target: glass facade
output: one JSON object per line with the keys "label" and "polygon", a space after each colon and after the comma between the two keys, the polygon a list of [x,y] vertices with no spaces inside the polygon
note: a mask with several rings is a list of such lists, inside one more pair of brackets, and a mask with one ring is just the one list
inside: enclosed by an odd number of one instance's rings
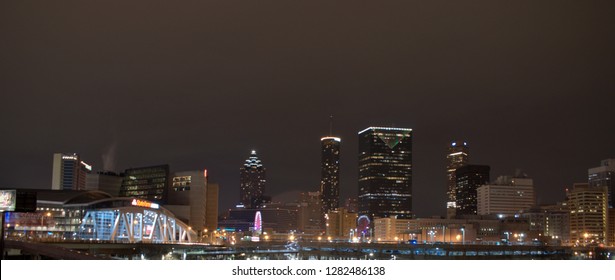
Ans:
{"label": "glass facade", "polygon": [[452,142],[448,148],[447,159],[447,180],[448,184],[447,193],[448,200],[447,207],[450,208],[456,208],[456,174],[455,172],[457,168],[467,165],[469,160],[469,148],[466,142],[460,141]]}
{"label": "glass facade", "polygon": [[245,208],[258,208],[262,203],[265,190],[266,176],[266,171],[260,159],[256,156],[256,152],[252,151],[251,155],[240,169],[240,203],[244,205]]}
{"label": "glass facade", "polygon": [[477,215],[477,189],[482,185],[489,184],[490,167],[485,165],[467,165],[456,169],[456,199],[457,215]]}
{"label": "glass facade", "polygon": [[403,219],[412,218],[412,130],[405,128],[371,127],[359,132],[359,216],[367,215],[373,222],[374,218],[389,217],[393,215]]}
{"label": "glass facade", "polygon": [[321,190],[323,213],[327,213],[328,211],[337,209],[339,206],[339,189],[340,167],[340,144],[341,142],[340,138],[332,137],[326,137],[321,139]]}
{"label": "glass facade", "polygon": [[161,165],[159,166],[145,167],[141,168],[127,169],[120,189],[120,197],[134,197],[153,201],[164,204],[167,202],[167,196],[169,180],[169,165]]}

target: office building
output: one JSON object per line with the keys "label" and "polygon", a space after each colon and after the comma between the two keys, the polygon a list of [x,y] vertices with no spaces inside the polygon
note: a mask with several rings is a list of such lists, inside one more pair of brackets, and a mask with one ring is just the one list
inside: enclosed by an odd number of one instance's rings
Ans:
{"label": "office building", "polygon": [[535,205],[535,194],[532,178],[518,178],[507,176],[501,176],[493,183],[480,186],[477,190],[477,215],[513,215],[523,210],[531,208]]}
{"label": "office building", "polygon": [[340,169],[340,147],[341,139],[337,137],[325,137],[321,139],[321,177],[320,192],[322,199],[322,213],[326,213],[330,210],[335,209],[339,207],[339,191]]}
{"label": "office building", "polygon": [[325,227],[324,216],[322,212],[323,207],[322,205],[321,194],[318,192],[307,192],[299,194],[298,211],[298,231],[307,234],[321,234],[324,230]]}
{"label": "office building", "polygon": [[206,226],[206,210],[208,182],[207,177],[207,170],[197,170],[191,171],[174,172],[171,176],[171,184],[168,193],[167,205],[164,206],[171,211],[179,218],[190,226],[198,235],[202,235]]}
{"label": "office building", "polygon": [[56,153],[53,156],[52,190],[85,190],[87,174],[89,174],[92,170],[92,166],[83,161],[77,153],[70,154]]}
{"label": "office building", "polygon": [[608,193],[608,207],[612,209],[615,205],[615,196],[614,192],[615,184],[615,159],[607,159],[602,161],[600,167],[590,168],[588,171],[588,182],[590,186],[595,187],[607,187]]}
{"label": "office building", "polygon": [[216,183],[207,183],[206,206],[206,221],[205,226],[208,231],[212,231],[218,229],[218,211],[220,186]]}
{"label": "office building", "polygon": [[358,132],[359,142],[359,216],[366,215],[372,222],[375,217],[389,217],[395,215],[401,218],[409,218],[413,217],[412,208],[412,129],[404,128],[378,127],[370,127]]}
{"label": "office building", "polygon": [[467,142],[461,141],[453,141],[448,148],[447,159],[447,199],[447,217],[451,218],[455,217],[456,213],[456,172],[457,168],[467,165],[469,161],[469,148]]}
{"label": "office building", "polygon": [[257,156],[255,151],[253,150],[250,157],[246,160],[244,164],[240,169],[240,202],[246,209],[257,208],[263,204],[266,180],[266,170],[261,161]]}
{"label": "office building", "polygon": [[339,209],[329,211],[326,216],[326,236],[334,240],[348,240],[355,236],[356,236],[356,232],[357,222],[358,216],[356,212],[351,212],[343,207],[337,208]]}
{"label": "office building", "polygon": [[123,180],[124,174],[117,174],[113,172],[108,171],[104,172],[91,173],[87,175],[85,190],[97,190],[105,192],[110,194],[115,197],[119,196],[121,185]]}
{"label": "office building", "polygon": [[119,197],[133,197],[153,201],[162,204],[166,204],[170,173],[169,170],[169,165],[160,165],[156,166],[126,169],[125,173],[120,190]]}
{"label": "office building", "polygon": [[461,167],[456,170],[456,198],[457,216],[466,215],[477,215],[477,191],[478,187],[489,183],[490,167],[485,165],[467,165]]}
{"label": "office building", "polygon": [[570,212],[567,205],[560,203],[560,204],[536,206],[521,212],[520,217],[527,219],[529,224],[529,230],[539,236],[539,240],[551,245],[557,245],[568,244],[570,239],[570,233],[569,220]]}
{"label": "office building", "polygon": [[571,243],[580,245],[599,244],[605,244],[607,240],[607,218],[608,214],[607,201],[607,187],[592,187],[587,184],[574,184],[572,189],[567,190],[567,201],[570,211],[570,233]]}

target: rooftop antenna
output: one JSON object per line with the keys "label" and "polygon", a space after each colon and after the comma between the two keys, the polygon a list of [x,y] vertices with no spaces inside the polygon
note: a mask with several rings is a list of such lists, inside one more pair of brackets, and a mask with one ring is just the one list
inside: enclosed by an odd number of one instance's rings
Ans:
{"label": "rooftop antenna", "polygon": [[329,136],[333,136],[332,132],[333,126],[333,115],[330,115],[330,127]]}

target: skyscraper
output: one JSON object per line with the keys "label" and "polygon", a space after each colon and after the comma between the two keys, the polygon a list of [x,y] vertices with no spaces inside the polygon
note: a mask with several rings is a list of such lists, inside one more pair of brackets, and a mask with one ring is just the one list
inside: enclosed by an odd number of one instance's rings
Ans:
{"label": "skyscraper", "polygon": [[85,190],[87,174],[92,171],[92,166],[81,160],[79,155],[75,153],[71,154],[55,153],[53,157],[52,190]]}
{"label": "skyscraper", "polygon": [[456,170],[456,199],[457,215],[477,215],[477,189],[482,185],[489,184],[489,179],[490,167],[485,165],[467,165],[461,167]]}
{"label": "skyscraper", "polygon": [[590,168],[588,171],[588,182],[590,186],[595,187],[607,187],[608,193],[608,207],[611,208],[615,207],[615,195],[614,191],[615,187],[615,159],[607,159],[602,161],[600,167]]}
{"label": "skyscraper", "polygon": [[394,215],[404,219],[412,218],[412,129],[404,128],[376,127],[370,127],[359,132],[359,216],[366,215],[372,222],[375,217],[388,217]]}
{"label": "skyscraper", "polygon": [[166,205],[170,173],[169,169],[169,165],[160,165],[158,166],[154,166],[128,169],[125,171],[125,175],[120,188],[120,197],[133,197],[145,199]]}
{"label": "skyscraper", "polygon": [[448,185],[447,194],[448,198],[447,203],[447,218],[453,218],[456,214],[456,174],[455,172],[457,168],[467,165],[469,160],[469,148],[466,142],[460,141],[452,142],[448,148],[447,161],[447,175]]}
{"label": "skyscraper", "polygon": [[607,203],[607,187],[592,187],[587,184],[574,184],[573,188],[567,191],[568,206],[570,207],[570,234],[571,242],[580,245],[585,245],[593,243],[600,243],[604,244],[608,242],[607,233],[608,210]]}
{"label": "skyscraper", "polygon": [[263,196],[265,191],[266,177],[266,171],[260,159],[256,155],[256,151],[253,150],[250,157],[246,160],[244,164],[240,169],[240,203],[244,205],[245,208],[257,208],[262,204]]}
{"label": "skyscraper", "polygon": [[322,201],[322,213],[326,213],[339,207],[339,189],[340,167],[340,147],[341,139],[336,137],[325,137],[321,139],[321,186],[320,190]]}

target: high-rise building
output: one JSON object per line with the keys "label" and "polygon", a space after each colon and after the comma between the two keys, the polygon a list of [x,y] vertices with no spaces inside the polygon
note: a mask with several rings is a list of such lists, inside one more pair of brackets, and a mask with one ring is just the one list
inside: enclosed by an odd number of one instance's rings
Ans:
{"label": "high-rise building", "polygon": [[319,234],[323,232],[325,227],[324,224],[324,215],[322,212],[323,207],[322,206],[321,194],[318,192],[307,192],[305,193],[300,193],[299,199],[298,210],[298,227],[299,231],[308,234]]}
{"label": "high-rise building", "polygon": [[453,141],[448,148],[447,159],[447,180],[448,184],[447,193],[448,200],[447,201],[447,218],[453,218],[456,214],[456,174],[455,172],[457,168],[467,165],[469,160],[469,148],[467,142],[461,141]]}
{"label": "high-rise building", "polygon": [[377,217],[389,217],[394,215],[400,218],[409,218],[413,217],[412,208],[412,129],[404,128],[376,127],[370,127],[358,132],[359,140],[359,216],[365,215],[372,221]]}
{"label": "high-rise building", "polygon": [[607,204],[607,187],[592,187],[587,184],[581,183],[579,184],[574,184],[572,189],[567,190],[568,205],[570,210],[570,234],[571,242],[579,245],[598,244],[605,244],[607,237],[608,209]]}
{"label": "high-rise building", "polygon": [[215,231],[218,227],[218,214],[219,196],[219,192],[220,186],[216,183],[208,183],[207,189],[206,200],[206,229],[209,231]]}
{"label": "high-rise building", "polygon": [[600,167],[590,168],[588,171],[588,182],[590,186],[601,187],[607,187],[608,191],[608,207],[611,208],[615,207],[615,195],[614,191],[615,185],[615,159],[607,159],[602,161]]}
{"label": "high-rise building", "polygon": [[117,174],[113,172],[108,171],[106,172],[99,172],[95,174],[91,173],[87,175],[85,190],[97,190],[105,192],[112,195],[112,196],[117,197],[119,194],[124,175],[122,174]]}
{"label": "high-rise building", "polygon": [[339,190],[340,168],[340,147],[341,139],[337,137],[325,137],[321,139],[321,186],[320,191],[322,199],[322,213],[326,213],[330,210],[333,210],[339,207]]}
{"label": "high-rise building", "polygon": [[92,171],[92,166],[81,160],[79,155],[75,153],[71,154],[55,153],[53,157],[52,190],[85,190],[87,174]]}
{"label": "high-rise building", "polygon": [[255,151],[253,150],[250,157],[246,160],[244,164],[240,169],[240,202],[244,207],[249,209],[261,206],[265,190],[266,178],[266,170],[261,161],[257,156]]}
{"label": "high-rise building", "polygon": [[494,214],[501,215],[513,215],[523,210],[531,208],[535,205],[535,195],[534,191],[533,180],[529,178],[518,178],[507,176],[501,176],[493,183],[480,186],[477,190],[477,215],[490,215]]}
{"label": "high-rise building", "polygon": [[206,226],[206,206],[207,201],[206,196],[209,186],[207,180],[207,170],[197,170],[191,171],[174,172],[171,176],[171,183],[168,194],[167,204],[164,206],[171,211],[179,218],[185,222],[200,235],[202,235]]}
{"label": "high-rise building", "polygon": [[456,169],[456,199],[457,215],[477,215],[477,189],[482,185],[488,184],[489,180],[490,167],[485,165],[466,165]]}
{"label": "high-rise building", "polygon": [[525,210],[520,214],[521,217],[527,219],[529,224],[529,230],[540,237],[544,241],[552,245],[560,245],[569,243],[569,236],[570,232],[569,223],[569,211],[568,206],[561,203],[553,205],[547,205],[532,207],[531,209]]}
{"label": "high-rise building", "polygon": [[119,197],[134,197],[148,200],[163,204],[166,204],[170,173],[169,170],[169,165],[160,165],[155,166],[127,169],[124,173],[125,175],[120,190]]}

